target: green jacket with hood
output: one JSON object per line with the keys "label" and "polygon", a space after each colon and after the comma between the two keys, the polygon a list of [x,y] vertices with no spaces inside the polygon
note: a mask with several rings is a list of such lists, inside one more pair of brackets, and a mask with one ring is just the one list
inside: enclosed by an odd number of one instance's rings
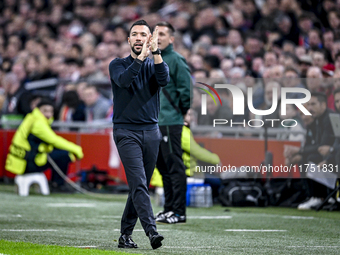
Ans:
{"label": "green jacket with hood", "polygon": [[38,166],[44,166],[47,162],[47,154],[53,151],[53,147],[63,150],[70,151],[69,155],[72,161],[75,161],[75,156],[80,159],[84,156],[81,147],[59,136],[52,130],[51,125],[54,119],[47,119],[37,107],[32,112],[26,116],[13,137],[12,142],[9,148],[9,152],[7,156],[5,168],[6,170],[15,174],[24,174],[28,163],[34,163]]}
{"label": "green jacket with hood", "polygon": [[159,126],[178,125],[183,125],[184,122],[183,117],[186,113],[190,106],[190,100],[191,94],[190,90],[191,82],[191,77],[189,68],[183,56],[173,50],[173,44],[169,44],[161,53],[163,59],[169,67],[170,77],[170,81],[166,87],[162,88],[162,90],[166,89],[172,100],[174,105],[178,107],[179,111],[175,109],[168,99],[165,95],[163,90],[160,94],[160,101]]}

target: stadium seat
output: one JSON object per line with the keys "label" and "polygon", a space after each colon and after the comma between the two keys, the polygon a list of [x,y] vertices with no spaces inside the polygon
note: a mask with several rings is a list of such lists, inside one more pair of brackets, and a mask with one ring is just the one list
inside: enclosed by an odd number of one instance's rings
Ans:
{"label": "stadium seat", "polygon": [[15,183],[17,184],[18,188],[18,194],[21,196],[28,196],[30,187],[33,183],[37,183],[39,186],[41,194],[45,195],[49,195],[50,193],[49,187],[48,184],[47,179],[44,173],[28,173],[30,174],[18,175],[15,178]]}

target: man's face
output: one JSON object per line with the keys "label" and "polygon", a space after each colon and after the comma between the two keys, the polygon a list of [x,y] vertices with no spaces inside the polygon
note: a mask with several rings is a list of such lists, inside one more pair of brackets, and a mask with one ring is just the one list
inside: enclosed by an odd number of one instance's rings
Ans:
{"label": "man's face", "polygon": [[148,27],[144,25],[135,25],[131,30],[130,35],[128,39],[128,43],[130,44],[131,50],[134,54],[138,55],[141,53],[142,49],[144,43],[148,43],[148,39],[150,35],[150,31]]}
{"label": "man's face", "polygon": [[337,112],[340,112],[340,93],[336,93],[334,96],[335,106]]}
{"label": "man's face", "polygon": [[49,105],[41,105],[43,106],[39,107],[39,109],[41,112],[46,118],[47,119],[48,119],[52,118],[54,114],[54,110],[53,106]]}
{"label": "man's face", "polygon": [[320,72],[316,69],[309,69],[307,73],[307,88],[311,91],[313,92],[318,90],[321,86],[321,81],[322,83]]}
{"label": "man's face", "polygon": [[84,95],[83,93],[84,98],[84,102],[86,105],[87,106],[91,106],[95,104],[98,99],[99,95],[97,91],[96,92],[95,88],[89,87],[91,88],[86,88],[84,91]]}
{"label": "man's face", "polygon": [[264,63],[265,67],[270,67],[275,65],[277,61],[276,55],[273,53],[267,53],[266,55],[265,53],[264,59]]}
{"label": "man's face", "polygon": [[174,38],[171,34],[171,32],[168,27],[164,26],[158,26],[158,47],[160,50],[164,50],[168,45],[173,43],[174,39]]}
{"label": "man's face", "polygon": [[245,47],[248,52],[249,53],[253,55],[259,52],[260,52],[261,48],[261,44],[260,41],[254,38],[250,38],[246,41],[246,45]]}
{"label": "man's face", "polygon": [[297,73],[296,73],[293,71],[287,71],[284,75],[284,80],[283,78],[284,84],[284,86],[287,87],[296,87],[298,85],[299,81]]}
{"label": "man's face", "polygon": [[323,41],[325,48],[331,50],[332,48],[332,47],[334,40],[334,34],[331,32],[326,32],[328,33],[324,33],[323,36]]}
{"label": "man's face", "polygon": [[322,115],[326,109],[326,103],[320,103],[317,98],[318,97],[312,96],[309,102],[309,109],[308,109],[314,118],[316,118]]}
{"label": "man's face", "polygon": [[324,56],[323,54],[319,52],[315,52],[313,55],[313,65],[315,66],[319,66],[317,67],[321,68],[325,65],[325,61]]}

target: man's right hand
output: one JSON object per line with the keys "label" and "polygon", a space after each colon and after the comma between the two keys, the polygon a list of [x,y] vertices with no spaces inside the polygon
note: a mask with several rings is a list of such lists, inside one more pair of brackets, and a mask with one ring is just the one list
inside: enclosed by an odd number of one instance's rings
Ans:
{"label": "man's right hand", "polygon": [[150,52],[150,50],[149,41],[151,37],[151,33],[147,40],[143,43],[142,51],[141,52],[137,57],[137,59],[141,60],[142,61],[143,61],[149,56]]}
{"label": "man's right hand", "polygon": [[82,159],[84,156],[82,149],[79,145],[77,149],[77,150],[72,153],[78,158],[76,159]]}

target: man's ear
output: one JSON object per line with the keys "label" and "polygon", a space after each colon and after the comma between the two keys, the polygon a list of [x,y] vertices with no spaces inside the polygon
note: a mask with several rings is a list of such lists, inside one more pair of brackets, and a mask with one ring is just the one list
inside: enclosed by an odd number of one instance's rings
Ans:
{"label": "man's ear", "polygon": [[128,42],[130,45],[130,38],[128,36]]}
{"label": "man's ear", "polygon": [[172,36],[170,38],[170,43],[172,44],[174,42],[175,38],[176,37]]}

